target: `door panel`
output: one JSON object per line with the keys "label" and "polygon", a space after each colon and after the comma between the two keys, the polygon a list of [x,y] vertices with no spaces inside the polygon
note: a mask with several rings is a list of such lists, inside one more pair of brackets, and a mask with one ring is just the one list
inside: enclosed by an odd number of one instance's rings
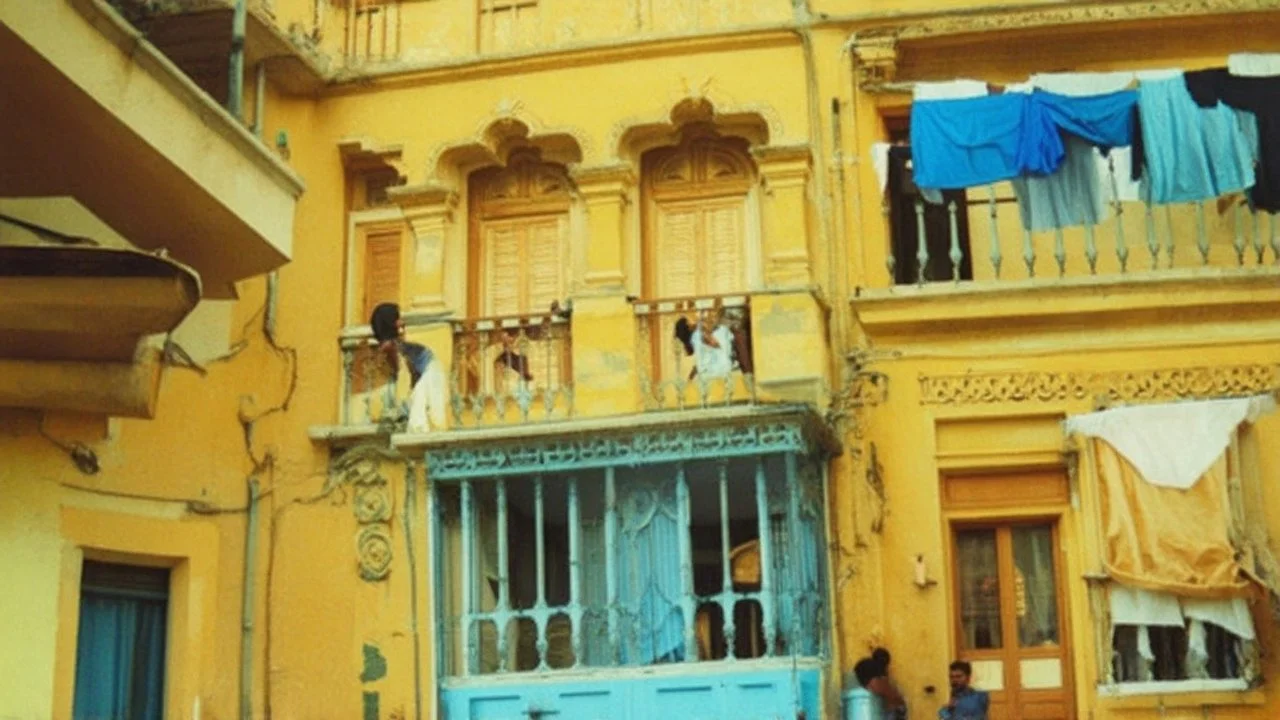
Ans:
{"label": "door panel", "polygon": [[1071,716],[1070,659],[1062,620],[1065,610],[1060,581],[1059,550],[1056,525],[1049,522],[958,526],[953,534],[954,582],[959,657],[974,664],[973,686],[991,693],[991,717],[1012,720],[1068,720]]}

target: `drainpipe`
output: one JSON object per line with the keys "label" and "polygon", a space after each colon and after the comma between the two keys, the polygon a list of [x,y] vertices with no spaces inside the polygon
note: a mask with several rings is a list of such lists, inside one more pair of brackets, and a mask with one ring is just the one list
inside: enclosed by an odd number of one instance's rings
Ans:
{"label": "drainpipe", "polygon": [[266,68],[264,60],[256,64],[255,93],[255,106],[254,110],[252,132],[259,138],[263,138],[264,128],[264,119],[263,115],[265,102]]}
{"label": "drainpipe", "polygon": [[229,67],[228,96],[226,106],[229,113],[243,122],[242,108],[243,100],[244,53],[247,15],[247,0],[237,0],[234,7],[231,37]]}
{"label": "drainpipe", "polygon": [[242,627],[241,650],[240,704],[240,720],[252,720],[252,654],[254,597],[256,560],[259,493],[258,480],[252,479],[249,483],[249,491],[246,521],[244,572],[242,595]]}

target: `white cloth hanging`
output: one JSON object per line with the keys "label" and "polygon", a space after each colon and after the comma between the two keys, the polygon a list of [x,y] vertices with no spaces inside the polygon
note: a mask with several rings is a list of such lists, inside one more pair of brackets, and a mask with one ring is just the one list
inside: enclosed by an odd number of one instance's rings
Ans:
{"label": "white cloth hanging", "polygon": [[944,82],[915,82],[913,88],[913,95],[915,100],[933,100],[964,99],[984,96],[990,94],[986,82],[969,79],[958,79]]}
{"label": "white cloth hanging", "polygon": [[1195,599],[1183,598],[1181,602],[1182,611],[1186,619],[1210,623],[1224,629],[1243,640],[1250,641],[1257,639],[1248,603],[1244,598],[1235,598],[1215,600]]}
{"label": "white cloth hanging", "polygon": [[1228,56],[1228,70],[1231,75],[1246,77],[1266,77],[1280,75],[1280,54],[1268,53],[1239,53]]}
{"label": "white cloth hanging", "polygon": [[1184,627],[1185,623],[1184,617],[1178,598],[1172,595],[1111,583],[1109,587],[1109,597],[1112,626],[1167,627]]}
{"label": "white cloth hanging", "polygon": [[887,190],[889,163],[889,153],[891,146],[889,143],[873,143],[870,149],[870,153],[873,166],[879,185],[882,196]]}
{"label": "white cloth hanging", "polygon": [[424,372],[412,389],[408,402],[409,408],[408,433],[424,433],[430,430],[441,430],[445,428],[446,420],[446,382],[441,362],[434,358],[428,363]]}
{"label": "white cloth hanging", "polygon": [[1103,439],[1128,461],[1146,481],[1158,486],[1185,490],[1195,485],[1199,478],[1214,465],[1229,445],[1237,427],[1275,409],[1275,401],[1270,395],[1250,398],[1172,403],[1125,407],[1070,417],[1064,423],[1065,433]]}

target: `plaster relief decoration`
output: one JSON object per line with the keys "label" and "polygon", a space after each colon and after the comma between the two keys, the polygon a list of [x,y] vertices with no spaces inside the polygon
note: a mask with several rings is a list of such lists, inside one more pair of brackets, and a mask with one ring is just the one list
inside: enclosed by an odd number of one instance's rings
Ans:
{"label": "plaster relief decoration", "polygon": [[399,459],[399,455],[377,444],[365,443],[347,449],[331,461],[326,493],[335,490],[351,490],[353,514],[359,526],[356,535],[356,555],[358,571],[363,580],[373,582],[384,580],[389,574],[393,556],[390,525],[394,508],[394,504],[387,479],[380,471],[382,461]]}
{"label": "plaster relief decoration", "polygon": [[1219,15],[1275,11],[1275,0],[1145,0],[1140,2],[1117,2],[1063,3],[1056,7],[1040,9],[1022,9],[981,13],[941,15],[915,23],[874,28],[859,33],[859,40],[892,37],[905,41],[940,38],[959,35],[1021,30],[1070,25],[1087,25],[1097,23],[1136,21],[1148,22],[1163,19],[1192,18]]}
{"label": "plaster relief decoration", "polygon": [[1017,402],[1048,402],[1068,400],[1098,399],[1116,402],[1242,396],[1274,392],[1280,389],[1280,364],[1251,364],[1092,373],[1042,372],[972,373],[950,375],[920,376],[921,405],[966,405]]}

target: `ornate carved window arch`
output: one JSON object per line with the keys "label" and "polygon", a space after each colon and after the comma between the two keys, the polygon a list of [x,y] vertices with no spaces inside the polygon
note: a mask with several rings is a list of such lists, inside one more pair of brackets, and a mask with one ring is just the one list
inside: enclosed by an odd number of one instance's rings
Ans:
{"label": "ornate carved window arch", "polygon": [[679,144],[650,150],[642,155],[642,166],[644,295],[648,297],[680,297],[747,292],[758,275],[759,235],[759,210],[754,190],[757,186],[757,170],[748,152],[748,142],[740,138],[720,136],[708,123],[685,126]]}

